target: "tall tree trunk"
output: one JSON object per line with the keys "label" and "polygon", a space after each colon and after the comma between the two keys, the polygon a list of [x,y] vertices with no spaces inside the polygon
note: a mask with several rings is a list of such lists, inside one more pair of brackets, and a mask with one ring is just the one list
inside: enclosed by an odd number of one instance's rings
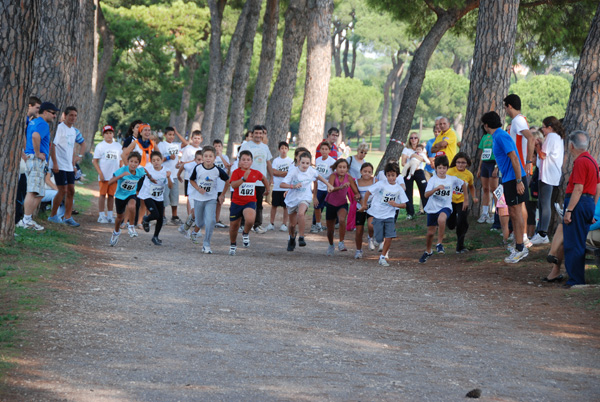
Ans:
{"label": "tall tree trunk", "polygon": [[[392,139],[406,142],[410,129],[423,82],[428,62],[433,52],[439,43],[444,34],[460,20],[465,14],[479,6],[479,0],[468,0],[462,9],[451,9],[447,11],[439,11],[437,20],[416,51],[408,72],[409,76],[406,88],[402,97],[401,108],[396,119],[392,135]],[[391,158],[399,159],[403,147],[398,143],[394,141],[390,141],[382,158],[379,165],[378,170],[382,168],[385,161]]]}
{"label": "tall tree trunk", "polygon": [[[190,133],[196,130],[201,130],[203,120],[204,116],[204,112],[202,108],[203,105],[199,102],[196,106],[196,111],[193,119],[186,131]],[[182,133],[180,134],[184,135],[186,134]]]}
{"label": "tall tree trunk", "polygon": [[343,57],[343,61],[342,59],[345,77],[352,78],[350,70],[348,64],[348,57],[350,41],[347,37],[344,44]]}
{"label": "tall tree trunk", "polygon": [[222,28],[221,27],[224,9],[227,0],[208,0],[211,18],[211,34],[209,44],[210,59],[209,60],[209,72],[207,85],[206,100],[204,111],[204,118],[202,124],[202,130],[205,137],[210,137],[212,131],[213,117],[215,111],[217,91],[218,91],[220,75],[222,66],[221,43]]}
{"label": "tall tree trunk", "polygon": [[3,156],[0,161],[0,227],[0,243],[12,242],[14,238],[15,201],[19,176],[19,162],[25,141],[25,127],[28,99],[32,95],[33,67],[33,60],[38,44],[38,29],[40,20],[41,0],[22,0],[18,7],[13,0],[0,0],[0,64],[0,152]]}
{"label": "tall tree trunk", "polygon": [[381,122],[380,127],[380,141],[379,150],[384,152],[387,142],[388,121],[390,108],[390,97],[393,83],[398,81],[398,73],[403,70],[404,63],[400,57],[400,51],[398,51],[396,56],[392,56],[392,68],[388,74],[384,87],[384,98]]}
{"label": "tall tree trunk", "polygon": [[234,33],[232,36],[225,61],[222,66],[219,78],[219,88],[217,92],[216,103],[219,106],[214,109],[212,126],[210,138],[210,142],[215,139],[219,139],[223,140],[227,126],[227,119],[231,97],[233,76],[239,55],[245,27],[251,17],[252,14],[260,12],[260,6],[261,0],[248,0],[245,4],[236,26]]}
{"label": "tall tree trunk", "polygon": [[[259,68],[254,91],[251,114],[249,122],[249,128],[259,124],[264,124],[266,117],[268,98],[271,86],[276,55],[277,35],[277,31],[279,19],[279,0],[267,0],[263,23],[262,44]],[[231,137],[231,129],[230,131],[230,139]]]}
{"label": "tall tree trunk", "polygon": [[183,88],[180,109],[176,119],[175,126],[179,133],[185,133],[186,127],[187,127],[188,113],[191,97],[191,93],[197,68],[199,67],[198,59],[198,54],[193,54],[184,62],[187,70],[187,80],[185,85]]}
{"label": "tall tree trunk", "polygon": [[296,81],[299,61],[302,53],[303,44],[306,37],[306,21],[307,15],[306,0],[290,0],[285,16],[285,27],[283,37],[282,59],[279,73],[272,92],[267,111],[266,124],[269,131],[269,146],[272,154],[276,155],[278,142],[285,140],[289,127],[290,116]]}
{"label": "tall tree trunk", "polygon": [[[260,4],[263,0],[259,0],[257,8],[248,14],[247,21],[244,31],[239,55],[234,76],[230,117],[229,134],[228,147],[235,142],[240,142],[243,134],[245,113],[246,97],[247,87],[253,51],[253,47],[260,11]],[[266,98],[265,100],[265,108],[266,106]]]}
{"label": "tall tree trunk", "polygon": [[307,37],[307,68],[304,97],[299,127],[299,145],[304,146],[311,150],[315,148],[323,138],[331,63],[331,45],[329,40],[332,15],[334,6],[332,0],[308,0],[309,18]]}
{"label": "tall tree trunk", "polygon": [[341,35],[341,31],[339,28],[340,23],[338,21],[334,26],[334,33],[332,34],[331,41],[333,60],[334,60],[335,74],[336,77],[341,77],[342,72],[341,59],[341,48],[342,42]]}
{"label": "tall tree trunk", "polygon": [[390,127],[393,128],[399,113],[404,91],[408,82],[409,74],[405,74],[404,78],[401,77],[404,71],[404,63],[402,68],[398,70],[397,76],[392,87],[392,106]]}

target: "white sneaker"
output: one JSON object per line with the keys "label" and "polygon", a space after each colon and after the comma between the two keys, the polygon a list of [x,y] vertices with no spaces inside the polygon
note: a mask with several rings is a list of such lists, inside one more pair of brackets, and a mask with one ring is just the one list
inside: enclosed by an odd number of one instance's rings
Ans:
{"label": "white sneaker", "polygon": [[375,242],[373,238],[369,238],[368,241],[368,248],[370,251],[374,251],[376,247],[375,244]]}
{"label": "white sneaker", "polygon": [[25,228],[25,223],[24,225],[22,218],[16,225],[16,227],[21,228]]}
{"label": "white sneaker", "polygon": [[514,241],[514,232],[513,232],[511,233],[510,234],[508,238],[508,241]]}
{"label": "white sneaker", "polygon": [[266,233],[268,231],[261,226],[257,226],[259,227],[254,228],[255,233],[262,234]]}
{"label": "white sneaker", "polygon": [[363,258],[363,254],[362,250],[356,250],[355,256],[354,257],[355,259],[359,259]]}
{"label": "white sneaker", "polygon": [[328,248],[326,255],[329,256],[333,256],[335,252],[335,246],[333,245],[329,245]]}
{"label": "white sneaker", "polygon": [[243,246],[247,248],[251,245],[250,244],[249,234],[243,234],[242,237],[243,242]]}
{"label": "white sneaker", "polygon": [[216,228],[227,228],[228,226],[224,224],[220,221],[218,221],[215,225]]}
{"label": "white sneaker", "polygon": [[40,225],[33,220],[29,220],[31,221],[23,221],[24,228],[27,229],[32,229],[37,231],[41,231],[44,230],[44,227]]}
{"label": "white sneaker", "polygon": [[138,237],[138,235],[134,226],[128,226],[128,233],[130,237],[130,238],[137,237]]}
{"label": "white sneaker", "polygon": [[210,247],[204,246],[202,248],[202,253],[205,254],[213,254],[213,253]]}
{"label": "white sneaker", "polygon": [[198,232],[192,232],[190,236],[191,241],[195,244],[198,244],[199,242],[198,236]]}
{"label": "white sneaker", "polygon": [[323,232],[327,231],[327,228],[325,224],[325,226],[321,225],[319,227],[319,232]]}
{"label": "white sneaker", "polygon": [[343,241],[340,241],[338,244],[338,250],[342,252],[347,250]]}
{"label": "white sneaker", "polygon": [[178,230],[181,234],[185,235],[187,234],[187,230],[185,228],[185,224],[181,224],[178,229]]}
{"label": "white sneaker", "polygon": [[381,252],[382,251],[384,246],[384,242],[380,243],[378,248],[378,252]]}
{"label": "white sneaker", "polygon": [[119,237],[121,233],[121,231],[120,231],[117,233],[116,233],[113,231],[110,241],[110,246],[114,246],[113,247],[118,243]]}
{"label": "white sneaker", "polygon": [[107,220],[109,224],[113,224],[115,223],[114,218],[110,217],[107,217]]}
{"label": "white sneaker", "polygon": [[109,223],[108,218],[105,216],[99,216],[98,220],[97,221],[98,223],[107,224]]}
{"label": "white sneaker", "polygon": [[237,247],[234,245],[230,245],[229,254],[230,256],[234,256],[236,255],[236,251]]}
{"label": "white sneaker", "polygon": [[476,222],[482,224],[487,222],[487,219],[490,217],[485,215],[483,213]]}
{"label": "white sneaker", "polygon": [[286,232],[288,231],[288,227],[284,224],[281,225],[279,230],[282,232]]}
{"label": "white sneaker", "polygon": [[244,228],[241,226],[240,227],[238,230],[238,233],[243,233]]}
{"label": "white sneaker", "polygon": [[511,254],[510,256],[506,257],[504,261],[507,263],[516,263],[520,261],[524,258],[528,256],[529,252],[529,250],[525,247],[524,246],[523,251],[520,252],[515,249]]}
{"label": "white sneaker", "polygon": [[389,267],[390,265],[385,258],[379,258],[378,264],[385,267]]}
{"label": "white sneaker", "polygon": [[489,224],[493,224],[494,222],[494,216],[488,216],[486,219],[486,223]]}
{"label": "white sneaker", "polygon": [[271,223],[264,229],[267,231],[271,231],[275,229],[274,225]]}
{"label": "white sneaker", "polygon": [[536,233],[530,240],[530,241],[533,245],[546,244],[550,243],[548,236],[542,236],[538,233]]}
{"label": "white sneaker", "polygon": [[319,233],[320,229],[318,225],[317,227],[317,224],[312,224],[314,225],[311,225],[310,233]]}

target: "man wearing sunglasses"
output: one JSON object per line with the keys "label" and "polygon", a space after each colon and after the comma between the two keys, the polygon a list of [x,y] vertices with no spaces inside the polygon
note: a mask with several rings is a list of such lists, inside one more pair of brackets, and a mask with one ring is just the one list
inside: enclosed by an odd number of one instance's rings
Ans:
{"label": "man wearing sunglasses", "polygon": [[33,221],[32,216],[45,194],[45,176],[47,169],[47,162],[49,158],[50,142],[50,130],[49,123],[53,122],[59,109],[55,105],[49,102],[43,102],[39,109],[39,117],[31,121],[27,129],[27,135],[25,151],[27,158],[26,164],[27,186],[27,194],[25,199],[24,208],[23,227],[36,230],[42,230],[45,228]]}

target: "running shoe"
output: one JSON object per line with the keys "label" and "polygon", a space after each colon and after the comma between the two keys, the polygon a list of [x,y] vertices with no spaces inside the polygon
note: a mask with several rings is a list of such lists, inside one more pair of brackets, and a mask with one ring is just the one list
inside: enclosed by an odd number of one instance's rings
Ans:
{"label": "running shoe", "polygon": [[155,235],[152,239],[152,243],[158,246],[161,246],[162,244],[162,240],[161,240],[156,236]]}
{"label": "running shoe", "polygon": [[288,227],[284,224],[281,225],[279,230],[282,232],[286,232],[288,231]]}
{"label": "running shoe", "polygon": [[226,228],[229,226],[224,224],[220,221],[218,221],[215,225],[215,227],[220,228]]}
{"label": "running shoe", "polygon": [[171,218],[171,224],[175,225],[179,225],[184,224],[178,216],[175,216]]}
{"label": "running shoe", "polygon": [[378,245],[378,252],[381,252],[382,251],[384,246],[384,242],[383,242],[379,244]]}
{"label": "running shoe", "polygon": [[267,232],[267,230],[263,228],[263,227],[259,225],[260,226],[258,226],[253,229],[255,233],[259,234],[263,234]]}
{"label": "running shoe", "polygon": [[478,223],[482,224],[487,222],[487,220],[489,217],[489,216],[482,214],[477,221],[477,223]]}
{"label": "running shoe", "polygon": [[37,231],[41,231],[44,230],[44,227],[40,225],[33,220],[28,220],[30,221],[23,221],[24,228],[27,229],[32,229]]}
{"label": "running shoe", "polygon": [[243,233],[244,228],[241,226],[240,227],[238,230],[238,233]]}
{"label": "running shoe", "polygon": [[378,263],[380,265],[385,267],[389,267],[390,265],[384,257],[380,257]]}
{"label": "running shoe", "polygon": [[181,234],[186,235],[187,231],[184,224],[181,224],[178,229],[178,230]]}
{"label": "running shoe", "polygon": [[429,253],[428,252],[424,252],[424,253],[420,259],[419,258],[419,263],[425,263],[433,254],[433,252]]}
{"label": "running shoe", "polygon": [[130,225],[129,227],[128,225],[128,233],[130,237],[130,238],[137,237],[138,237],[138,234],[134,226]]}
{"label": "running shoe", "polygon": [[122,231],[116,232],[113,231],[110,241],[110,246],[114,247],[118,243],[121,232]]}
{"label": "running shoe", "polygon": [[406,220],[410,220],[414,219],[413,215],[407,215],[406,218]]}
{"label": "running shoe", "polygon": [[109,222],[107,217],[105,216],[99,216],[98,220],[96,221],[99,223],[104,224],[108,224]]}
{"label": "running shoe", "polygon": [[363,257],[363,251],[361,250],[356,250],[354,258],[357,259],[362,259]]}
{"label": "running shoe", "polygon": [[340,241],[338,244],[338,250],[342,252],[347,251],[347,248],[345,246],[343,241]]}
{"label": "running shoe", "polygon": [[494,224],[494,216],[488,216],[486,220],[486,223],[489,224]]}
{"label": "running shoe", "polygon": [[198,236],[198,232],[192,232],[190,236],[191,241],[195,244],[198,244],[199,242]]}
{"label": "running shoe", "polygon": [[374,251],[376,247],[375,244],[375,240],[373,238],[369,237],[368,240],[368,248],[370,251]]}
{"label": "running shoe", "polygon": [[456,252],[456,254],[463,254],[468,252],[468,249],[466,248],[460,248],[462,249],[457,249]]}
{"label": "running shoe", "polygon": [[445,254],[445,250],[442,244],[441,243],[436,245],[436,252],[439,254]]}
{"label": "running shoe", "polygon": [[335,246],[332,244],[328,246],[328,249],[326,255],[329,256],[333,256],[335,251]]}
{"label": "running shoe", "polygon": [[230,256],[234,256],[236,255],[236,251],[237,247],[236,245],[230,245],[229,254]]}
{"label": "running shoe", "polygon": [[314,225],[311,225],[310,233],[319,233],[320,229],[318,225],[316,224],[312,224]]}
{"label": "running shoe", "polygon": [[246,249],[247,248],[251,245],[250,244],[249,234],[244,234],[243,232],[242,237],[243,241],[243,245]]}
{"label": "running shoe", "polygon": [[546,236],[542,236],[538,233],[536,233],[530,240],[530,241],[533,245],[546,244],[550,243],[550,241],[547,235]]}
{"label": "running shoe", "polygon": [[186,219],[185,225],[184,223],[184,228],[186,231],[190,229],[194,222],[194,217],[195,216],[191,215]]}
{"label": "running shoe", "polygon": [[107,223],[112,224],[116,223],[115,222],[113,218],[111,217],[107,217]]}
{"label": "running shoe", "polygon": [[148,233],[150,230],[150,225],[145,216],[142,221],[142,226],[144,231]]}
{"label": "running shoe", "polygon": [[519,251],[515,249],[511,254],[510,256],[506,257],[504,261],[507,263],[512,263],[512,264],[516,263],[520,261],[524,258],[528,256],[529,252],[529,251],[525,246],[522,251]]}
{"label": "running shoe", "polygon": [[17,228],[25,228],[25,223],[24,225],[22,218],[16,225]]}
{"label": "running shoe", "polygon": [[306,244],[305,240],[303,236],[300,236],[298,240],[298,243],[299,247],[305,247],[306,245]]}
{"label": "running shoe", "polygon": [[290,237],[288,241],[287,247],[287,251],[294,251],[296,245],[296,241],[295,237]]}
{"label": "running shoe", "polygon": [[54,216],[49,216],[48,219],[49,222],[55,223],[59,224],[66,223],[66,220],[64,223],[63,220],[56,215]]}
{"label": "running shoe", "polygon": [[275,229],[274,225],[271,223],[264,229],[267,231],[271,231]]}
{"label": "running shoe", "polygon": [[213,254],[213,253],[210,247],[206,246],[203,246],[202,249],[202,253],[205,254]]}

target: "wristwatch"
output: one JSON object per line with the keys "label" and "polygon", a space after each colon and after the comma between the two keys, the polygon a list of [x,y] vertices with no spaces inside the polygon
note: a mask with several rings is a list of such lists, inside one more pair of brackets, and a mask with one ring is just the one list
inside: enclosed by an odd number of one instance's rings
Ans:
{"label": "wristwatch", "polygon": [[516,182],[517,184],[522,183],[522,179],[516,179]]}
{"label": "wristwatch", "polygon": [[244,177],[242,177],[242,181],[245,182],[246,180],[246,178]]}
{"label": "wristwatch", "polygon": [[572,213],[573,211],[574,210],[567,209],[566,208],[565,213],[569,212]]}

